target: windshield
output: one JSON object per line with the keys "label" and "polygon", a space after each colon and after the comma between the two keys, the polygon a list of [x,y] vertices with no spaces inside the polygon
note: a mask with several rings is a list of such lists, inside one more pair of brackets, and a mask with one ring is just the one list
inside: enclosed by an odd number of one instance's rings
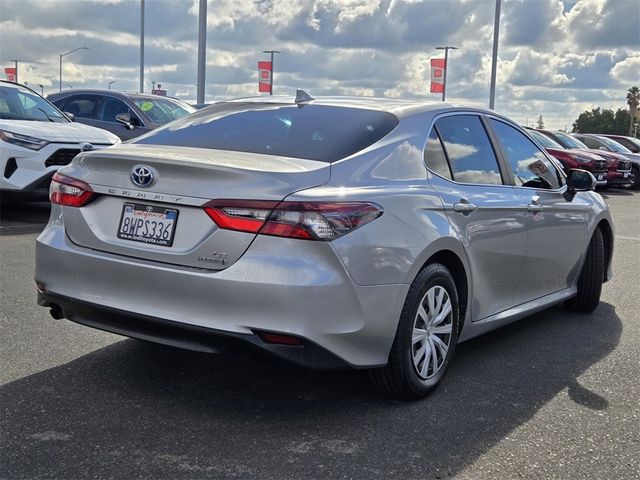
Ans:
{"label": "windshield", "polygon": [[135,103],[153,123],[162,125],[170,122],[196,111],[193,107],[183,102],[177,100],[165,98],[131,97]]}
{"label": "windshield", "polygon": [[528,133],[545,148],[549,148],[564,149],[564,147],[549,137],[537,131],[533,130],[527,130]]}
{"label": "windshield", "polygon": [[225,103],[209,107],[141,137],[133,142],[146,144],[184,146],[255,153],[333,162],[351,155],[375,143],[396,127],[398,120],[394,115],[382,111],[319,105],[261,104]]}
{"label": "windshield", "polygon": [[574,149],[589,149],[586,145],[574,137],[570,135],[563,132],[554,132],[555,137],[559,140],[557,141],[562,144],[565,148]]}
{"label": "windshield", "polygon": [[0,119],[13,120],[43,121],[58,122],[66,123],[70,121],[66,117],[49,102],[36,94],[25,88],[21,87],[13,87],[0,86]]}
{"label": "windshield", "polygon": [[619,153],[632,153],[631,151],[622,145],[606,137],[597,136],[599,137],[596,137],[609,148],[613,151]]}

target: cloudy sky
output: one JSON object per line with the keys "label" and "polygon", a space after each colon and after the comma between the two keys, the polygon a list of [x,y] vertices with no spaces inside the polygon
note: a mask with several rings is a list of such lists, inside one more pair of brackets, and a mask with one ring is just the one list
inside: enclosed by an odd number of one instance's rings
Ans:
{"label": "cloudy sky", "polygon": [[[451,54],[446,98],[459,104],[488,105],[495,0],[208,0],[206,101],[257,94],[257,61],[268,59],[261,51],[273,48],[283,52],[275,58],[274,93],[292,93],[296,87],[308,90],[313,96],[339,94],[400,97],[437,101],[440,94],[428,94],[429,58],[439,55],[433,48],[445,44],[460,47]],[[595,106],[614,108],[625,107],[626,89],[640,83],[640,0],[502,0],[496,109],[520,122],[532,124],[541,113],[548,128],[568,128],[580,112]],[[90,48],[65,57],[64,80],[74,87],[105,87],[114,79],[113,88],[136,91],[139,79],[139,0],[0,0],[0,66],[11,66],[10,59],[20,59],[20,81],[50,93],[58,89],[58,54],[84,45]],[[195,100],[198,0],[146,0],[145,90],[151,89],[151,81],[160,82],[173,97]]]}

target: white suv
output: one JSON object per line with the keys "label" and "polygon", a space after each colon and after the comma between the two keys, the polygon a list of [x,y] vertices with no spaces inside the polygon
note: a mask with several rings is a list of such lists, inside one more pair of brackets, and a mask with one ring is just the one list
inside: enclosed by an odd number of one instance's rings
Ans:
{"label": "white suv", "polygon": [[49,102],[27,87],[9,82],[0,81],[0,193],[4,198],[16,196],[23,197],[47,198],[50,180],[57,169],[67,164],[80,152],[112,145],[120,142],[118,137],[107,131],[82,124],[72,122]]}

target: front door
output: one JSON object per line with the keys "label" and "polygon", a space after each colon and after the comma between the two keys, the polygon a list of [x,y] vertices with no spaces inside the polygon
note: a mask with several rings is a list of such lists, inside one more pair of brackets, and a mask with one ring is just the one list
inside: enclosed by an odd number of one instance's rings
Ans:
{"label": "front door", "polygon": [[521,204],[526,207],[528,214],[528,259],[527,266],[523,273],[523,280],[529,300],[560,291],[575,284],[580,269],[583,251],[586,251],[588,229],[587,224],[591,208],[589,203],[578,195],[571,201],[566,200],[563,195],[564,178],[555,166],[537,146],[521,131],[495,118],[489,121],[505,158],[511,166],[515,182],[514,190]]}

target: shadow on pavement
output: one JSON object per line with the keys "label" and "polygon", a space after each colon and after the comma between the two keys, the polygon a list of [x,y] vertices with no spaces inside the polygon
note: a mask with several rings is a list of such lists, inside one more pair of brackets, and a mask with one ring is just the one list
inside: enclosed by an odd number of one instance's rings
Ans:
{"label": "shadow on pavement", "polygon": [[122,341],[61,366],[14,381],[0,389],[2,414],[0,478],[202,478],[206,477],[267,478],[444,478],[457,473],[534,415],[546,403],[566,388],[570,399],[590,409],[607,409],[607,399],[581,386],[577,377],[612,351],[619,341],[622,325],[613,306],[603,303],[594,314],[585,316],[554,308],[459,346],[449,374],[439,389],[426,400],[406,404],[385,399],[372,390],[364,372],[321,373],[298,370],[279,363],[257,362],[247,357],[219,357],[156,346],[133,340]]}

